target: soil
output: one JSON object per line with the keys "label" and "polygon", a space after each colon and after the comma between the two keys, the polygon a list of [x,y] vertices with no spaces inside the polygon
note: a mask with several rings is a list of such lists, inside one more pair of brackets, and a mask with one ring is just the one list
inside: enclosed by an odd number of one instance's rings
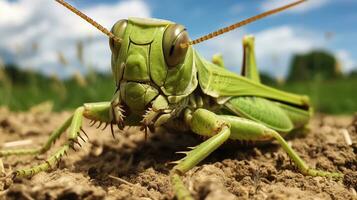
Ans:
{"label": "soil", "polygon": [[[10,175],[13,169],[28,167],[41,162],[64,141],[65,136],[56,143],[49,153],[35,157],[29,156],[0,158],[0,199],[48,199],[139,199],[143,200],[154,199],[174,199],[173,192],[168,175],[172,166],[169,162],[181,159],[182,155],[174,153],[196,145],[200,143],[203,139],[191,133],[175,133],[175,131],[160,130],[155,133],[150,133],[145,141],[145,134],[136,128],[127,128],[123,131],[116,130],[116,139],[113,139],[108,127],[103,131],[94,127],[89,127],[89,121],[84,121],[84,127],[90,139],[86,143],[82,142],[82,148],[76,147],[78,152],[70,151],[67,157],[64,157],[57,168],[47,172],[42,172],[29,179],[23,178],[10,179]],[[287,155],[275,141],[264,144],[245,144],[234,142],[229,142],[215,152],[197,166],[184,175],[185,184],[196,199],[214,200],[219,199],[341,199],[357,199],[357,132],[357,117],[341,116],[316,115],[309,125],[309,130],[304,133],[300,132],[293,138],[289,139],[289,143],[309,165],[323,170],[343,172],[346,177],[342,180],[333,180],[328,178],[304,176],[296,168]],[[27,142],[28,146],[37,147],[45,142],[51,131],[60,126],[71,112],[53,113],[13,113],[0,108],[0,145],[14,141]],[[348,145],[342,133],[347,130],[353,143]],[[108,176],[120,178],[115,179]]]}

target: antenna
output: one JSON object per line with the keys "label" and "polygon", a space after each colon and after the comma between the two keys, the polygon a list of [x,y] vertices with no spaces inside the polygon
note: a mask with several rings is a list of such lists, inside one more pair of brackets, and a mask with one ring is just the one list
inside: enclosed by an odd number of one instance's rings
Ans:
{"label": "antenna", "polygon": [[252,17],[251,17],[239,22],[223,28],[203,36],[197,39],[189,41],[190,42],[181,44],[181,48],[186,48],[190,45],[194,45],[213,38],[233,30],[237,28],[248,24],[253,22],[271,15],[275,14],[292,7],[304,2],[308,0],[300,0],[290,4],[271,10],[265,12]]}
{"label": "antenna", "polygon": [[110,38],[114,40],[116,42],[121,43],[122,39],[121,39],[113,34],[113,33],[109,31],[101,25],[83,13],[72,6],[68,3],[63,0],[54,0],[56,1],[65,7],[70,10],[74,13],[79,16],[83,19],[85,20],[92,25],[105,34]]}

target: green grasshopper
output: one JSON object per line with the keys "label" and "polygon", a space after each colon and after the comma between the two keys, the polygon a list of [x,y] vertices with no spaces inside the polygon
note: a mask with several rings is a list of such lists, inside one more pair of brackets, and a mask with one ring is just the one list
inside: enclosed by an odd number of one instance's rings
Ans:
{"label": "green grasshopper", "polygon": [[169,21],[153,19],[130,18],[126,20],[119,20],[109,31],[90,18],[62,0],[55,0],[93,25],[108,36],[112,55],[111,59],[113,74],[117,89],[111,101],[95,103],[87,103],[76,109],[74,113],[63,125],[53,132],[47,142],[39,149],[0,150],[0,156],[42,154],[49,150],[54,141],[58,138],[68,129],[66,142],[51,156],[43,163],[28,169],[22,169],[14,172],[16,176],[26,177],[50,169],[57,164],[63,155],[77,144],[80,145],[78,138],[83,139],[80,133],[85,133],[82,127],[83,117],[97,122],[109,124],[113,133],[113,125],[117,125],[121,130],[126,126],[142,126],[142,129],[154,131],[159,126],[180,128],[185,131],[189,130],[195,133],[210,138],[185,153],[185,157],[176,162],[170,173],[170,177],[173,188],[178,199],[192,199],[181,178],[183,174],[194,167],[229,139],[247,141],[268,141],[275,139],[282,147],[304,175],[340,178],[342,174],[317,170],[309,167],[288,144],[283,137],[294,130],[302,128],[307,124],[312,114],[312,109],[308,97],[285,92],[266,86],[260,82],[259,74],[256,64],[254,50],[254,39],[251,35],[243,38],[244,57],[241,75],[229,71],[225,68],[221,57],[214,57],[213,62],[206,61],[192,46],[267,16],[274,14],[303,2],[303,0],[263,13],[219,30],[190,42],[186,29],[181,25]]}

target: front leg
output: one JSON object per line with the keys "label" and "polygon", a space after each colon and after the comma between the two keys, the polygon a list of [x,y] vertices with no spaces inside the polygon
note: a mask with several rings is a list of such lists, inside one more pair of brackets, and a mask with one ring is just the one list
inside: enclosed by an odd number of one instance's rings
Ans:
{"label": "front leg", "polygon": [[155,127],[158,127],[162,125],[167,123],[169,120],[174,118],[178,116],[180,112],[185,106],[187,102],[185,101],[178,105],[174,105],[176,106],[171,108],[165,96],[159,95],[151,104],[151,105],[143,116],[143,118],[141,121],[142,126],[141,130],[145,130],[146,133],[148,128],[153,132]]}
{"label": "front leg", "polygon": [[48,170],[54,168],[58,164],[60,160],[71,148],[75,150],[75,145],[80,145],[78,138],[85,140],[81,137],[80,132],[83,131],[82,126],[83,116],[87,118],[92,120],[99,121],[102,123],[112,123],[113,119],[110,115],[111,106],[111,102],[102,102],[98,103],[89,103],[76,109],[74,113],[60,128],[53,132],[48,141],[41,149],[37,150],[31,150],[33,149],[26,150],[22,149],[18,150],[0,150],[0,156],[20,155],[31,154],[35,154],[49,149],[55,138],[58,138],[68,127],[67,139],[63,145],[59,147],[57,151],[50,156],[47,160],[40,164],[27,169],[20,169],[15,171],[13,175],[22,177],[31,176],[40,172]]}

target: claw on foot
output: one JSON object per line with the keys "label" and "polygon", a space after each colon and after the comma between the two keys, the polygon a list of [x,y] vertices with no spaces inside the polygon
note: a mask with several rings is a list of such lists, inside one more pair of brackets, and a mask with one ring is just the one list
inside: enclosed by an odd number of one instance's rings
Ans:
{"label": "claw on foot", "polygon": [[117,126],[124,127],[124,119],[125,115],[122,113],[124,113],[124,109],[122,107],[119,103],[115,104],[112,103],[111,108],[112,118],[115,123],[119,125]]}
{"label": "claw on foot", "polygon": [[143,119],[141,121],[142,126],[141,126],[140,130],[145,132],[145,141],[147,138],[148,130],[151,130],[149,131],[154,132],[154,121],[157,117],[159,114],[159,112],[154,110],[155,109],[149,108],[145,113],[143,116]]}
{"label": "claw on foot", "polygon": [[113,139],[115,139],[114,131],[113,124],[114,123],[110,123],[111,135],[112,133]]}

